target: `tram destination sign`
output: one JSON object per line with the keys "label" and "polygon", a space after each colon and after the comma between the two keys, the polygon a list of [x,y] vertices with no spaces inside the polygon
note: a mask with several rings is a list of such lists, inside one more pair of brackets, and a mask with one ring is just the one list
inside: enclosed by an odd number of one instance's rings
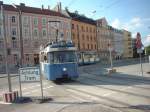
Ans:
{"label": "tram destination sign", "polygon": [[19,69],[20,77],[20,81],[23,82],[39,82],[40,80],[40,69],[37,67],[24,67],[26,68],[21,68]]}

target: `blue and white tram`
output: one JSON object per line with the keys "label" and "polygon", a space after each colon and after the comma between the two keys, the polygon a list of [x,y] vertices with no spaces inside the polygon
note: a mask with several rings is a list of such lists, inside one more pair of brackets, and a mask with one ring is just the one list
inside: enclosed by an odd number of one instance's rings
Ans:
{"label": "blue and white tram", "polygon": [[53,80],[53,81],[60,78],[65,78],[74,79],[78,78],[79,74],[78,73],[78,68],[77,55],[76,50],[77,50],[71,42],[60,41],[62,42],[56,42],[52,44],[48,44],[42,51],[41,49],[40,55],[40,59],[41,71],[44,76],[49,80]]}

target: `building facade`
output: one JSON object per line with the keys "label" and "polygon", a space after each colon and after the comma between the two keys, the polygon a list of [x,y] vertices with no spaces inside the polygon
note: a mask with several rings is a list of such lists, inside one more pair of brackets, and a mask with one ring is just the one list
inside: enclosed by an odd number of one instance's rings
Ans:
{"label": "building facade", "polygon": [[109,27],[108,24],[105,18],[100,18],[102,19],[98,19],[97,22],[97,34],[98,48],[98,53],[100,58],[104,60],[108,60],[109,58],[109,54],[110,56],[109,51],[109,47],[113,48],[113,34],[111,30],[112,29],[110,25]]}
{"label": "building facade", "polygon": [[[18,8],[14,8],[12,5],[4,4],[1,1],[0,4],[3,8],[3,11],[1,9],[1,13],[3,12],[4,15],[6,36],[7,40],[7,45],[11,52],[9,53],[11,53],[8,58],[9,58],[9,65],[10,67],[14,67],[18,65],[20,56],[20,31],[19,16],[21,16],[21,21],[23,48],[23,64],[24,66],[28,66],[35,65],[39,63],[39,55],[40,46],[43,45],[43,46],[50,42],[55,41],[58,39],[71,40],[71,19],[64,15],[58,12],[50,10],[51,9],[44,9],[44,7],[40,8],[29,7],[24,4],[19,4],[21,5],[15,6]],[[0,59],[1,67],[5,61],[5,57],[3,53],[4,51],[4,38],[1,34],[0,37],[0,55],[1,61]],[[4,32],[1,24],[0,28],[0,32]],[[58,38],[56,38],[56,32],[58,28]],[[60,23],[52,22],[50,21],[60,21]],[[20,10],[20,15],[19,13]]]}
{"label": "building facade", "polygon": [[[78,14],[78,12],[72,13],[67,10],[66,10],[68,14],[69,14],[72,19],[71,23],[72,25],[71,31],[72,35],[72,40],[75,45],[78,49],[78,50],[82,55],[82,56],[86,57],[86,54],[91,54],[92,57],[92,54],[95,55],[97,54],[97,44],[96,27],[96,22],[93,20],[86,17],[82,15]],[[90,55],[87,55],[87,59],[89,56]]]}
{"label": "building facade", "polygon": [[115,28],[112,29],[113,34],[113,38],[114,50],[115,53],[114,58],[117,60],[123,58],[124,46],[124,40],[123,35],[123,31]]}
{"label": "building facade", "polygon": [[124,48],[123,57],[126,58],[132,58],[133,56],[133,48],[132,43],[131,32],[124,30],[123,29],[124,41]]}

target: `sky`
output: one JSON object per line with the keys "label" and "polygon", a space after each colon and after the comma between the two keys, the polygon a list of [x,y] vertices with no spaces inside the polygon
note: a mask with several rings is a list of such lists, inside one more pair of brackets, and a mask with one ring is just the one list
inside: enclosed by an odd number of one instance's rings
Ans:
{"label": "sky", "polygon": [[94,20],[104,17],[107,19],[109,25],[111,25],[116,28],[121,29],[125,29],[131,32],[132,33],[132,37],[135,38],[138,31],[139,32],[141,33],[142,41],[145,46],[150,45],[150,0],[2,0],[4,3],[9,4],[15,3],[16,4],[24,3],[28,6],[39,7],[41,7],[43,3],[45,9],[46,8],[47,8],[49,4],[51,8],[55,8],[53,7],[58,3],[56,2],[61,2],[63,8],[68,7],[69,10],[71,11],[75,11],[77,10],[79,14],[83,14],[88,17],[91,18],[96,19]]}

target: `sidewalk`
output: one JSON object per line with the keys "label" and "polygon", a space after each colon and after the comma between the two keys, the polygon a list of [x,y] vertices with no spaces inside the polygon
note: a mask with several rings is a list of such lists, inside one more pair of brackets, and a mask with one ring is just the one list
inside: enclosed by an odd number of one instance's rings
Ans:
{"label": "sidewalk", "polygon": [[[7,74],[0,74],[0,78],[7,78]],[[20,76],[18,74],[10,74],[11,78],[12,77]]]}

